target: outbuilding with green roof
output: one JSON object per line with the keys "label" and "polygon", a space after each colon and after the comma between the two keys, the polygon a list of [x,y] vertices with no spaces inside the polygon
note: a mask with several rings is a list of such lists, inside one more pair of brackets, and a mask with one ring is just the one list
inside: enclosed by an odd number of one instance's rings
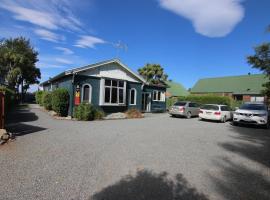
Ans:
{"label": "outbuilding with green roof", "polygon": [[200,79],[191,90],[191,94],[198,95],[212,94],[222,96],[229,96],[236,100],[249,101],[264,101],[264,97],[262,94],[263,84],[267,82],[267,77],[263,74],[247,74],[249,75],[233,76],[210,78]]}

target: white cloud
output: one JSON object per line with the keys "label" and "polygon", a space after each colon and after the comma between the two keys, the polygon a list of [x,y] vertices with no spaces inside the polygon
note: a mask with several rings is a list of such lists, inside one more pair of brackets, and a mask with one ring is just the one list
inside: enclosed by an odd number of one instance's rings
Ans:
{"label": "white cloud", "polygon": [[79,41],[78,39],[75,45],[74,46],[82,48],[95,48],[95,45],[98,44],[102,44],[107,43],[104,40],[99,38],[87,35],[83,35],[82,37],[81,35]]}
{"label": "white cloud", "polygon": [[59,63],[66,64],[72,64],[73,62],[71,60],[62,58],[55,58],[55,61]]}
{"label": "white cloud", "polygon": [[37,1],[23,0],[1,0],[0,8],[4,9],[12,13],[13,13],[13,18],[17,20],[23,21],[48,29],[55,30],[60,28],[65,29],[76,31],[81,30],[82,23],[76,18],[71,10],[71,6],[68,1],[62,0],[41,0]]}
{"label": "white cloud", "polygon": [[159,0],[161,7],[170,11],[171,11],[192,21],[192,23],[196,31],[197,32],[205,36],[212,37],[221,37],[225,36],[230,33],[239,22],[243,19],[244,15],[244,9],[241,4],[242,0]]}
{"label": "white cloud", "polygon": [[61,47],[56,47],[54,48],[63,52],[63,54],[68,55],[74,54],[75,53],[71,50],[67,48]]}
{"label": "white cloud", "polygon": [[53,32],[43,29],[38,29],[34,30],[35,33],[36,34],[42,38],[40,39],[42,39],[53,42],[57,42],[65,40],[65,37],[57,34]]}

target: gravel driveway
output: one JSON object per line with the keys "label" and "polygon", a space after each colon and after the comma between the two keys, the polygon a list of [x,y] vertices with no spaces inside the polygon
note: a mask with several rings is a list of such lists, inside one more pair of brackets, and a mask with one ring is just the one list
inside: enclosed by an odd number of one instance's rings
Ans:
{"label": "gravel driveway", "polygon": [[0,199],[7,200],[33,199],[70,200],[84,199],[107,200],[162,200],[185,199],[258,199],[262,200],[270,198],[270,131],[251,127],[234,127],[227,123],[202,122],[195,118],[189,120],[180,118],[172,118],[165,114],[150,115],[143,119],[82,122],[63,120],[55,120],[39,109],[32,109],[18,110],[11,118],[9,128],[17,135],[16,140],[0,147]]}

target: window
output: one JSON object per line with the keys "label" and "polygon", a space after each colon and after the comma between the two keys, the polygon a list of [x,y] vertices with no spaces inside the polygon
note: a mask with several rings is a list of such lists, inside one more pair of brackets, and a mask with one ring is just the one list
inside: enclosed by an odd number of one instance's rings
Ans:
{"label": "window", "polygon": [[219,106],[213,105],[207,104],[209,105],[205,104],[207,105],[203,105],[201,108],[201,109],[206,110],[219,111]]}
{"label": "window", "polygon": [[196,107],[194,103],[189,103],[189,107]]}
{"label": "window", "polygon": [[130,103],[129,101],[130,105],[136,105],[136,89],[134,88],[133,87],[130,91]]}
{"label": "window", "polygon": [[234,99],[238,101],[242,101],[243,99],[243,95],[236,95],[235,94]]}
{"label": "window", "polygon": [[177,102],[173,105],[176,106],[184,106],[188,103],[186,102]]}
{"label": "window", "polygon": [[240,109],[247,110],[267,110],[267,107],[263,104],[259,104],[245,103],[247,104],[242,104],[244,105],[240,106]]}
{"label": "window", "polygon": [[92,88],[90,84],[84,84],[82,87],[82,102],[89,103],[91,103],[91,99],[92,93],[91,95],[92,91]]}
{"label": "window", "polygon": [[189,107],[194,107],[195,108],[200,106],[196,103],[189,103]]}
{"label": "window", "polygon": [[221,106],[221,111],[230,111],[229,107],[227,106]]}
{"label": "window", "polygon": [[107,104],[124,104],[125,86],[124,81],[116,80],[111,80],[107,79],[105,80],[105,84],[104,103]]}
{"label": "window", "polygon": [[153,90],[153,101],[161,101],[165,102],[165,92],[163,92],[155,90],[154,92]]}

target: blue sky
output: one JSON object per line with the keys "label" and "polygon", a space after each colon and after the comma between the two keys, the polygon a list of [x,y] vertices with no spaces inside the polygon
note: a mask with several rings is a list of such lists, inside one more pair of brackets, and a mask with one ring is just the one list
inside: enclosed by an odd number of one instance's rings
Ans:
{"label": "blue sky", "polygon": [[[251,68],[246,62],[246,56],[253,53],[252,47],[265,41],[269,41],[270,34],[266,34],[266,28],[270,23],[270,0],[135,0],[117,0],[113,1],[103,0],[84,0],[80,1],[58,0],[0,0],[0,37],[5,38],[21,36],[31,39],[31,43],[39,53],[39,61],[37,65],[41,70],[43,81],[67,69],[117,57],[135,71],[147,63],[158,63],[163,66],[170,79],[181,83],[187,88],[192,87],[199,78],[254,73],[260,72]],[[120,49],[115,47],[120,45]]]}

